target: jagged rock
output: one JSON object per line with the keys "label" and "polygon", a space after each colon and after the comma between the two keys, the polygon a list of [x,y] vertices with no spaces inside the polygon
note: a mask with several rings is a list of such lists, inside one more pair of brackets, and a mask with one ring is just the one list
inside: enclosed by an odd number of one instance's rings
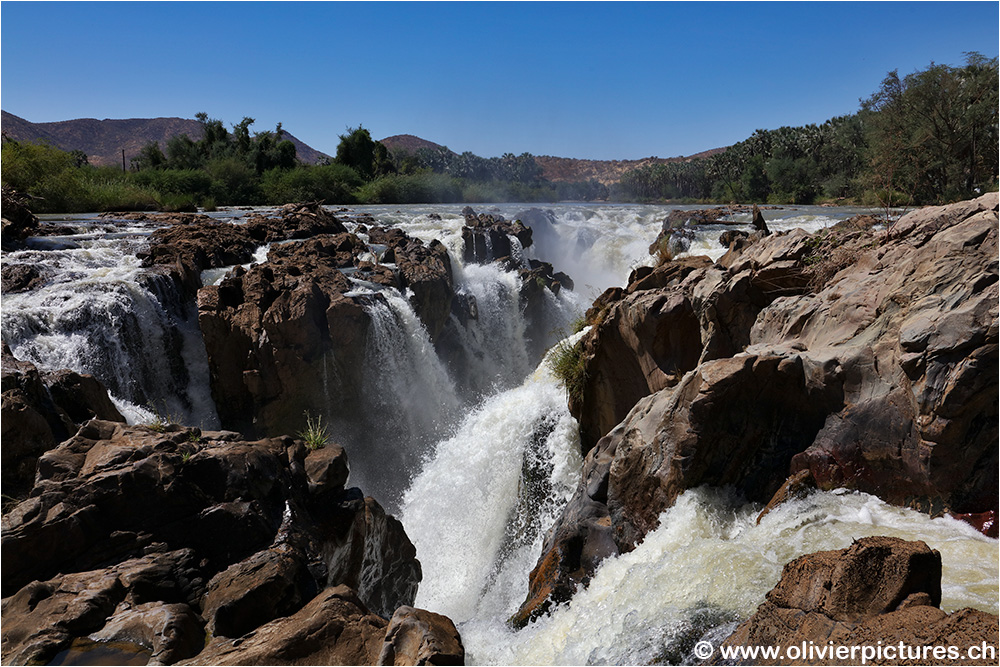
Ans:
{"label": "jagged rock", "polygon": [[375,665],[380,653],[385,636],[387,621],[369,611],[358,597],[347,586],[338,586],[322,592],[294,614],[274,620],[258,628],[247,636],[237,639],[215,638],[193,659],[177,663],[183,665]]}
{"label": "jagged rock", "polygon": [[322,206],[321,202],[287,204],[278,209],[275,216],[252,216],[244,223],[250,235],[262,243],[267,243],[292,239],[306,239],[322,234],[339,234],[347,231],[342,222],[330,211]]}
{"label": "jagged rock", "polygon": [[328,397],[322,389],[329,376],[342,378],[344,406],[352,406],[351,390],[359,386],[370,319],[360,300],[344,295],[353,288],[342,269],[354,267],[354,259],[366,246],[355,236],[347,233],[273,247],[266,263],[230,273],[219,285],[203,287],[198,294],[199,319],[208,358],[211,386],[221,423],[228,429],[263,434],[296,432],[304,427],[304,411],[322,415],[336,397]]}
{"label": "jagged rock", "polygon": [[316,584],[307,567],[304,554],[299,550],[284,544],[257,553],[231,566],[214,576],[208,583],[202,601],[202,614],[206,621],[207,628],[213,635],[238,638],[276,617],[294,613],[316,594]]}
{"label": "jagged rock", "polygon": [[337,493],[343,490],[349,475],[349,466],[346,452],[342,447],[332,444],[328,444],[322,448],[310,451],[306,457],[304,463],[305,471],[309,481],[310,492],[317,494]]}
{"label": "jagged rock", "polygon": [[412,306],[433,338],[450,316],[454,291],[447,249],[436,240],[427,246],[399,230],[368,230],[372,244],[385,244],[396,269],[370,262],[371,250],[357,235],[346,233],[317,236],[298,243],[274,246],[264,263],[232,271],[219,285],[204,287],[198,292],[199,318],[209,362],[212,391],[223,426],[256,434],[293,433],[304,427],[303,412],[329,416],[329,405],[340,405],[340,414],[349,418],[357,412],[363,380],[363,365],[371,319],[365,309],[366,302],[384,298],[378,294],[347,296],[355,287],[346,275],[413,292]]}
{"label": "jagged rock", "polygon": [[[922,542],[911,542],[889,537],[869,537],[857,541],[846,549],[805,555],[785,565],[780,581],[768,594],[753,616],[739,626],[724,643],[725,647],[748,646],[780,647],[783,653],[789,648],[812,644],[815,648],[843,647],[856,650],[850,659],[817,659],[808,657],[738,661],[734,664],[860,664],[860,647],[897,649],[901,644],[911,650],[953,646],[964,656],[969,646],[998,645],[998,621],[996,615],[970,609],[961,610],[949,615],[939,609],[941,594],[941,557]],[[878,659],[873,655],[866,658],[869,664],[901,664],[895,656]],[[965,662],[961,664],[994,664],[996,656],[980,661]],[[928,657],[942,658],[929,653],[914,663],[930,664]],[[716,651],[710,664],[720,664],[721,651]]]}
{"label": "jagged rock", "polygon": [[770,231],[758,206],[755,204],[752,209],[752,219],[751,223],[755,230],[762,233],[764,236],[770,235]]}
{"label": "jagged rock", "polygon": [[788,477],[757,517],[756,524],[760,524],[762,518],[782,504],[794,499],[803,498],[816,488],[816,484],[809,470],[802,470]]}
{"label": "jagged rock", "polygon": [[394,613],[387,628],[384,642],[377,663],[379,665],[463,665],[465,652],[458,632],[453,622],[447,617],[424,610],[407,607],[400,607]]}
{"label": "jagged rock", "polygon": [[22,497],[34,482],[36,463],[39,457],[75,432],[78,425],[93,418],[125,422],[124,418],[109,399],[107,391],[96,378],[66,370],[42,373],[30,362],[16,360],[4,344],[2,358],[2,465],[4,493],[12,497]]}
{"label": "jagged rock", "polygon": [[[281,615],[294,614],[324,587],[348,584],[357,588],[362,599],[388,616],[396,607],[412,604],[421,572],[413,549],[400,524],[356,489],[342,490],[338,468],[347,463],[330,461],[323,494],[311,493],[305,442],[283,437],[248,443],[224,432],[214,441],[211,433],[175,426],[160,432],[143,427],[92,420],[77,435],[42,457],[33,494],[4,515],[2,541],[4,609],[3,662],[46,661],[77,637],[85,637],[111,622],[109,636],[120,634],[115,615],[124,627],[139,624],[152,651],[184,651],[190,637],[176,637],[178,644],[158,644],[158,627],[191,627],[186,621],[170,621],[160,613],[181,614],[181,608],[142,607],[143,614],[130,613],[145,604],[186,605],[206,621],[214,635],[240,636]],[[199,624],[196,638],[205,637]]]}
{"label": "jagged rock", "polygon": [[200,580],[200,568],[191,550],[180,550],[132,558],[102,569],[60,575],[48,580],[31,582],[3,601],[3,625],[2,656],[5,664],[35,664],[47,662],[75,637],[84,637],[106,627],[108,636],[127,621],[123,616],[125,609],[143,606],[146,611],[161,605],[157,600],[167,600],[171,606],[169,615],[185,615],[183,619],[178,618],[173,633],[169,632],[170,619],[158,614],[160,622],[153,618],[145,619],[151,645],[174,655],[201,647],[205,633],[197,620],[183,611]]}
{"label": "jagged rock", "polygon": [[373,228],[368,231],[370,241],[387,247],[384,261],[393,262],[399,267],[399,287],[412,289],[413,295],[411,302],[432,340],[437,340],[451,313],[454,295],[454,286],[450,258],[446,248],[440,241],[434,240],[425,246],[420,240],[410,237],[398,229]]}
{"label": "jagged rock", "polygon": [[[628,297],[613,288],[600,297],[586,317],[597,326],[581,341],[587,358],[586,370],[588,379],[579,401],[571,399],[570,410],[580,423],[581,443],[584,453],[624,418],[637,400],[653,392],[675,384],[684,373],[696,366],[702,353],[701,325],[695,307],[695,287],[684,281],[689,274],[712,265],[706,257],[691,257],[664,264],[654,269],[637,269],[627,291]],[[677,285],[677,289],[665,293],[664,288]]]}
{"label": "jagged rock", "polygon": [[478,214],[469,206],[463,209],[462,213],[465,218],[465,225],[461,231],[464,244],[464,262],[468,264],[473,263],[486,264],[498,259],[515,255],[515,247],[511,245],[511,238],[517,239],[522,250],[532,245],[532,230],[522,224],[519,220],[507,221],[502,215]]}
{"label": "jagged rock", "polygon": [[[842,231],[813,236],[799,230],[760,238],[743,249],[734,249],[716,265],[637,272],[627,292],[605,294],[600,323],[583,339],[587,372],[582,404],[570,406],[580,420],[584,449],[596,442],[586,459],[583,480],[547,539],[518,620],[530,619],[564,591],[586,582],[601,558],[633,548],[683,490],[702,484],[733,486],[749,499],[767,503],[789,475],[808,470],[820,489],[844,487],[871,493],[888,502],[933,513],[996,513],[998,396],[997,195],[993,193],[971,202],[914,211],[885,232]],[[667,337],[655,325],[666,313],[673,318]],[[630,400],[638,401],[615,427],[613,423]],[[666,369],[677,369],[669,383]]]}

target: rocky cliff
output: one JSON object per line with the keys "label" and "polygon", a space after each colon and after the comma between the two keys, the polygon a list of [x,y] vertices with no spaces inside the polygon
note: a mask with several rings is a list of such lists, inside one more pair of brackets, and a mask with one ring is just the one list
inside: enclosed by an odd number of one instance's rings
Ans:
{"label": "rocky cliff", "polygon": [[997,194],[972,201],[914,211],[882,231],[849,222],[814,236],[801,231],[737,239],[718,263],[694,257],[635,272],[627,288],[607,291],[588,314],[594,326],[581,343],[586,360],[583,392],[570,406],[580,421],[586,458],[583,476],[575,495],[547,537],[540,560],[531,575],[530,595],[514,621],[522,624],[587,581],[601,559],[633,549],[682,491],[704,484],[733,486],[751,500],[766,503],[790,475],[805,471],[823,489],[842,487],[872,493],[891,503],[934,513],[995,517],[997,509],[998,339]]}

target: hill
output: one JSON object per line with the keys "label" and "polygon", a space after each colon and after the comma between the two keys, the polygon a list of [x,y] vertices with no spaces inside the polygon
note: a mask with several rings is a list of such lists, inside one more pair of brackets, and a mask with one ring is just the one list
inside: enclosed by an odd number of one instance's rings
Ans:
{"label": "hill", "polygon": [[[726,148],[717,148],[687,157],[661,158],[653,157],[636,160],[592,160],[545,156],[535,156],[535,161],[542,169],[542,177],[551,182],[578,182],[595,180],[606,185],[617,182],[625,172],[651,164],[687,161],[696,158],[707,157],[724,151]],[[404,151],[412,153],[424,148],[449,150],[440,144],[409,134],[388,137],[380,141],[391,152]]]}
{"label": "hill", "polygon": [[430,149],[435,150],[442,149],[446,149],[446,147],[428,140],[423,139],[413,135],[405,134],[403,135],[396,135],[385,138],[379,141],[392,153],[401,151],[413,153],[421,149]]}
{"label": "hill", "polygon": [[542,169],[543,177],[552,182],[577,182],[595,180],[606,185],[617,182],[625,172],[652,164],[678,162],[682,162],[723,152],[726,148],[718,148],[685,157],[662,158],[652,157],[635,160],[591,160],[545,156],[536,156],[535,161]]}
{"label": "hill", "polygon": [[[0,129],[5,136],[17,141],[43,141],[64,150],[82,150],[92,165],[121,165],[121,151],[125,151],[126,162],[137,155],[143,146],[151,141],[157,141],[163,149],[171,137],[183,133],[196,140],[201,137],[202,129],[197,120],[177,118],[127,119],[107,119],[101,120],[88,118],[44,123],[33,123],[3,110],[0,114]],[[286,131],[284,137],[295,145],[298,157],[303,163],[313,164],[327,156],[305,144]]]}

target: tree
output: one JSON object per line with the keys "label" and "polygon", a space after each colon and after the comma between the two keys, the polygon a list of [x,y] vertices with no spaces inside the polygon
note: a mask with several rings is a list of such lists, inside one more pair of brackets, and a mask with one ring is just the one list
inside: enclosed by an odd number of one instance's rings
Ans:
{"label": "tree", "polygon": [[932,64],[926,69],[900,78],[898,71],[890,72],[874,95],[861,103],[866,119],[873,183],[904,191],[923,203],[969,196],[995,180],[998,157],[998,92],[997,59],[988,60],[978,53],[968,53],[965,67]]}
{"label": "tree", "polygon": [[349,167],[355,170],[363,180],[369,181],[380,176],[394,173],[395,169],[387,149],[381,142],[377,142],[372,139],[368,130],[360,125],[356,128],[348,128],[345,134],[339,135],[340,141],[336,151],[335,162]]}

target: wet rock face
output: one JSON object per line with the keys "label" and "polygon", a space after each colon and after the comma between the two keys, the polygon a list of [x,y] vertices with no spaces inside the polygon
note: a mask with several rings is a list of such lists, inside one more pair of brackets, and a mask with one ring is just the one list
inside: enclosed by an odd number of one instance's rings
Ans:
{"label": "wet rock face", "polygon": [[519,619],[531,618],[550,600],[588,580],[601,558],[633,548],[683,490],[703,484],[736,486],[748,499],[766,503],[790,475],[806,472],[819,489],[848,488],[869,492],[891,503],[931,512],[995,517],[997,498],[998,347],[997,194],[971,201],[912,212],[883,233],[852,226],[814,237],[799,230],[757,238],[741,248],[734,244],[717,265],[694,257],[635,272],[626,290],[608,290],[587,316],[597,324],[583,340],[587,378],[581,402],[569,406],[579,419],[586,458],[583,480],[546,542]]}
{"label": "wet rock face", "polygon": [[[96,633],[107,642],[127,635],[167,662],[194,656],[203,649],[206,629],[215,638],[238,638],[283,615],[295,615],[328,586],[349,585],[356,591],[343,594],[385,616],[412,603],[421,574],[414,549],[399,523],[356,489],[344,489],[346,462],[342,449],[332,447],[328,456],[312,455],[302,441],[283,438],[247,442],[239,434],[174,427],[161,431],[93,419],[68,441],[42,455],[32,495],[3,516],[3,662],[46,661],[74,639]],[[386,621],[378,619],[382,631],[371,651],[377,658]]]}
{"label": "wet rock face", "polygon": [[[997,615],[966,608],[949,615],[938,608],[941,596],[941,557],[922,542],[909,542],[887,536],[860,539],[847,549],[809,554],[792,561],[785,566],[781,578],[752,617],[739,626],[725,642],[724,646],[765,646],[787,648],[811,643],[824,649],[831,645],[845,648],[906,646],[917,650],[925,646],[954,646],[964,654],[970,646],[998,645]],[[861,654],[856,651],[854,660],[816,659],[746,661],[738,664],[857,664]],[[869,661],[875,664],[898,664],[897,659],[877,660],[870,656]],[[722,664],[717,650],[709,664]],[[990,659],[985,661],[962,664],[990,664]]]}
{"label": "wet rock face", "polygon": [[532,230],[518,221],[508,221],[500,214],[478,214],[470,207],[465,207],[462,212],[466,222],[462,232],[464,247],[464,262],[468,264],[473,263],[486,264],[498,259],[510,257],[514,254],[510,239],[512,237],[517,239],[522,249],[532,245]]}

